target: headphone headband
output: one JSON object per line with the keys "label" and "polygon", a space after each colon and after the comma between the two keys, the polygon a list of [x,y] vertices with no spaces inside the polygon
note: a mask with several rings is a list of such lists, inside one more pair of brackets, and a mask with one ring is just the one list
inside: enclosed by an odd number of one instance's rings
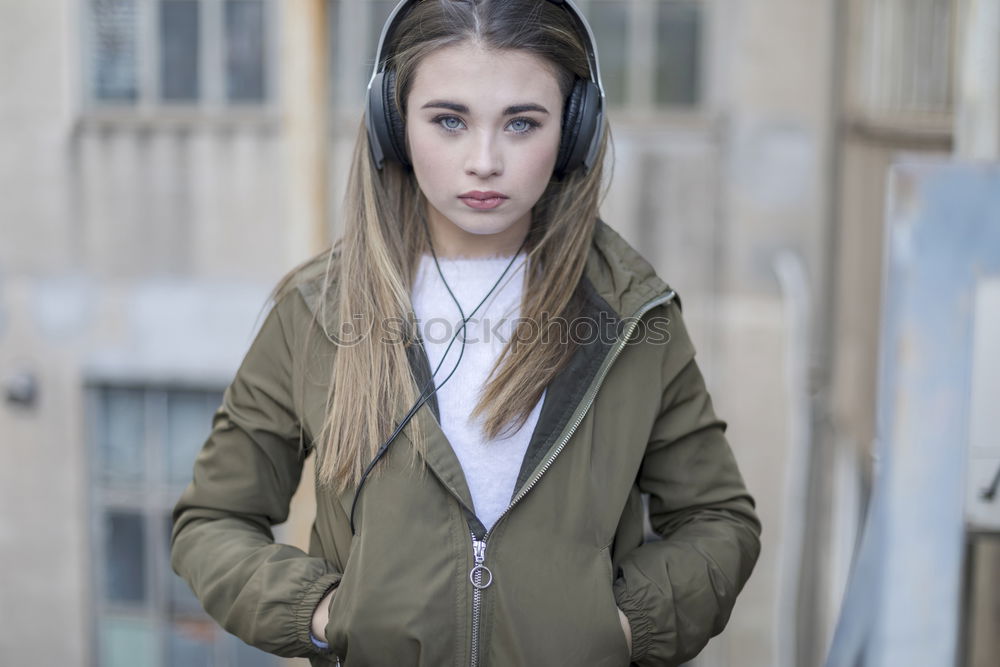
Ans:
{"label": "headphone headband", "polygon": [[[595,37],[589,23],[572,0],[539,0],[563,7],[576,23],[579,33],[584,39],[588,60],[590,79],[584,88],[577,83],[567,103],[568,118],[564,116],[564,134],[556,169],[557,173],[564,173],[582,164],[588,170],[592,167],[600,147],[606,102],[605,92],[601,78]],[[365,117],[371,151],[376,167],[381,169],[385,158],[409,165],[401,136],[402,119],[396,111],[394,100],[389,98],[388,92],[394,94],[394,72],[387,71],[388,55],[386,48],[398,26],[412,5],[421,0],[401,0],[390,13],[380,34],[373,70],[368,84]]]}
{"label": "headphone headband", "polygon": [[[559,6],[564,6],[576,22],[579,29],[586,37],[585,47],[587,52],[591,80],[599,87],[603,98],[604,90],[599,67],[599,60],[596,48],[596,40],[589,23],[572,0],[540,0]],[[401,0],[391,11],[384,24],[379,38],[373,70],[369,82],[369,86],[377,74],[384,70],[388,55],[385,51],[386,42],[390,39],[398,23],[404,18],[407,9],[421,0]]]}

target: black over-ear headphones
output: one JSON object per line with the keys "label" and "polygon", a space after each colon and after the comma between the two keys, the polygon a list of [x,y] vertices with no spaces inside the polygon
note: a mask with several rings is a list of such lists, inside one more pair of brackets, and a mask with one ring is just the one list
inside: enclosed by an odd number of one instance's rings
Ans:
{"label": "black over-ear headphones", "polygon": [[[557,176],[562,176],[582,165],[589,171],[597,157],[603,132],[605,108],[605,95],[601,81],[595,40],[591,28],[583,15],[571,0],[543,0],[564,7],[576,21],[588,55],[590,78],[576,80],[564,107],[561,142],[554,171]],[[383,28],[378,45],[377,56],[368,88],[365,116],[371,154],[377,168],[381,169],[386,159],[409,167],[411,163],[406,153],[405,134],[405,122],[395,103],[395,71],[387,67],[388,55],[385,51],[396,28],[411,6],[420,0],[402,0],[391,12]]]}

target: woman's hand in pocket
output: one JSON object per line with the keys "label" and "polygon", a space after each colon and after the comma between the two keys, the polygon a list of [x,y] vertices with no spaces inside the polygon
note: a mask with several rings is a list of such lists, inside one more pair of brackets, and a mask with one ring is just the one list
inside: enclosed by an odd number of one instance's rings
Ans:
{"label": "woman's hand in pocket", "polygon": [[311,631],[314,637],[322,641],[326,641],[326,629],[329,619],[329,610],[332,598],[337,588],[333,588],[321,600],[314,611],[311,623]]}
{"label": "woman's hand in pocket", "polygon": [[626,637],[627,644],[629,655],[632,653],[632,640],[630,624],[626,616],[622,610],[618,608],[619,619],[624,633]]}

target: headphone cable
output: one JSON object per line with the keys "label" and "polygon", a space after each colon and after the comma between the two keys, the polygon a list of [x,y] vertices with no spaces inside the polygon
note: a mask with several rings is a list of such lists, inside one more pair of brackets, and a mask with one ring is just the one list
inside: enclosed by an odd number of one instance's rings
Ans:
{"label": "headphone cable", "polygon": [[[432,243],[430,245],[431,254],[438,273],[445,287],[459,311],[461,322],[436,367],[422,389],[415,404],[409,410],[389,437],[378,450],[363,472],[352,502],[350,518],[352,536],[356,534],[354,519],[356,507],[364,484],[369,474],[401,431],[421,407],[454,375],[463,357],[466,343],[465,331],[467,323],[489,298],[508,272],[527,242],[527,235],[500,276],[476,307],[466,317],[459,301],[445,279]],[[441,367],[459,333],[462,333],[462,346],[455,364],[447,376],[430,393],[426,392],[432,385],[435,376]]]}

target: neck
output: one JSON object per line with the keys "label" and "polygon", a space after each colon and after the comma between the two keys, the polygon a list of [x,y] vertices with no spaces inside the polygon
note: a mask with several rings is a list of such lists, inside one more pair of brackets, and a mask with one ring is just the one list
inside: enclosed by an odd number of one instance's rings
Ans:
{"label": "neck", "polygon": [[521,248],[523,238],[517,239],[516,242],[498,243],[494,240],[484,238],[479,242],[455,244],[442,239],[433,239],[434,254],[440,259],[474,259],[509,258],[514,256]]}
{"label": "neck", "polygon": [[429,207],[428,228],[433,249],[437,257],[449,259],[511,257],[521,250],[531,225],[531,218],[530,214],[498,232],[477,234],[466,230],[446,220],[431,207]]}

